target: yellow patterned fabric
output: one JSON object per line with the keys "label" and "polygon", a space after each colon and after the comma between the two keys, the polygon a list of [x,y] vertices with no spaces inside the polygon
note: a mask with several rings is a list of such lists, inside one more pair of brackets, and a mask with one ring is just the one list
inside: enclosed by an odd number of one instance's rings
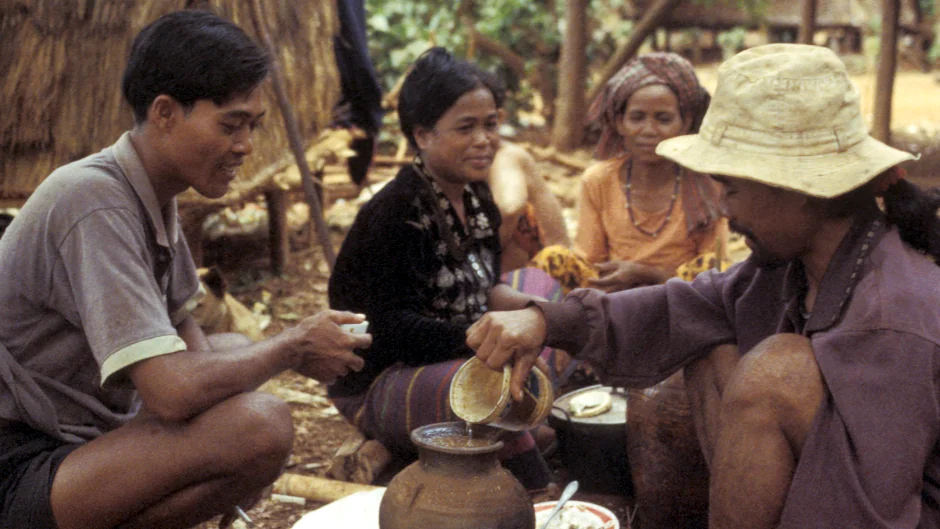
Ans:
{"label": "yellow patterned fabric", "polygon": [[686,281],[691,281],[699,274],[707,270],[714,269],[721,271],[727,270],[733,262],[726,259],[719,259],[715,251],[710,251],[701,254],[693,259],[677,267],[676,276]]}
{"label": "yellow patterned fabric", "polygon": [[586,260],[568,248],[560,245],[553,245],[542,249],[530,261],[529,266],[540,269],[548,274],[560,283],[562,292],[566,294],[575,288],[588,287],[587,280],[598,277],[596,269]]}
{"label": "yellow patterned fabric", "polygon": [[[540,269],[548,274],[560,283],[562,289],[562,293],[566,294],[576,288],[583,288],[590,287],[588,280],[598,277],[598,272],[592,264],[568,248],[560,245],[553,245],[543,249],[534,256],[528,266]],[[716,268],[723,272],[733,263],[729,260],[719,259],[715,251],[708,251],[679,266],[676,271],[676,276],[686,281],[692,281],[699,273]]]}

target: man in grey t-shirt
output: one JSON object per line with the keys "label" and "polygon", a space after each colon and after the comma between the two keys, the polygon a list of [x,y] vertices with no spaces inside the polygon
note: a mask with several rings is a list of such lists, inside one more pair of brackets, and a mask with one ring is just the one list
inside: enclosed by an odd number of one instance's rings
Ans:
{"label": "man in grey t-shirt", "polygon": [[134,111],[135,125],[110,148],[55,170],[35,191],[0,241],[0,444],[0,527],[36,528],[187,527],[252,502],[279,474],[293,444],[292,420],[286,404],[271,395],[253,392],[264,381],[289,368],[327,383],[363,365],[353,349],[369,346],[372,337],[347,333],[339,325],[362,322],[362,315],[326,310],[259,344],[203,334],[190,315],[200,283],[180,227],[175,196],[191,187],[208,198],[222,197],[252,146],[252,133],[264,113],[260,87],[270,69],[267,55],[238,26],[205,11],[181,11],[164,16],[146,27],[136,38],[123,80],[123,94]]}

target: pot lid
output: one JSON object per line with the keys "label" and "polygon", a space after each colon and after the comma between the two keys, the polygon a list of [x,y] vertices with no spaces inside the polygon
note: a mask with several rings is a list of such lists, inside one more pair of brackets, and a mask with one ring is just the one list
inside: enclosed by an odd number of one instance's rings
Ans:
{"label": "pot lid", "polygon": [[[582,424],[605,425],[624,425],[627,420],[627,403],[625,390],[601,385],[595,385],[576,390],[563,395],[555,399],[551,414],[554,418],[561,421]],[[593,404],[602,405],[609,397],[610,407],[601,413],[592,415],[589,408]],[[579,416],[578,410],[587,411],[589,416]]]}

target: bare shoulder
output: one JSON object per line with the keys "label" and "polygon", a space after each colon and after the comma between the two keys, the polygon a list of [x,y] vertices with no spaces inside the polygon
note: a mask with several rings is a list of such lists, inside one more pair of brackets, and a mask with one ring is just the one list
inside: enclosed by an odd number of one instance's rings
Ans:
{"label": "bare shoulder", "polygon": [[582,175],[581,179],[584,185],[597,186],[601,186],[609,180],[617,178],[619,169],[623,161],[622,159],[611,159],[596,162],[589,166]]}
{"label": "bare shoulder", "polygon": [[495,156],[490,172],[488,182],[501,212],[505,216],[517,213],[523,208],[529,199],[528,186],[528,174],[535,165],[531,162],[527,163],[526,159],[532,160],[531,156],[524,148],[503,141]]}
{"label": "bare shoulder", "polygon": [[534,158],[528,150],[516,144],[503,140],[499,148],[496,153],[493,164],[495,168],[498,164],[504,166],[526,166],[535,162]]}

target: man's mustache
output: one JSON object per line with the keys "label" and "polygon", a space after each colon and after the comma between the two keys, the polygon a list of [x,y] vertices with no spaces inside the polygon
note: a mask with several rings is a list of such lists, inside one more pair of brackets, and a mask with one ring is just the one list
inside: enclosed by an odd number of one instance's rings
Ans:
{"label": "man's mustache", "polygon": [[751,239],[751,240],[756,242],[757,240],[756,236],[751,231],[740,224],[734,221],[729,221],[728,225],[730,230]]}

